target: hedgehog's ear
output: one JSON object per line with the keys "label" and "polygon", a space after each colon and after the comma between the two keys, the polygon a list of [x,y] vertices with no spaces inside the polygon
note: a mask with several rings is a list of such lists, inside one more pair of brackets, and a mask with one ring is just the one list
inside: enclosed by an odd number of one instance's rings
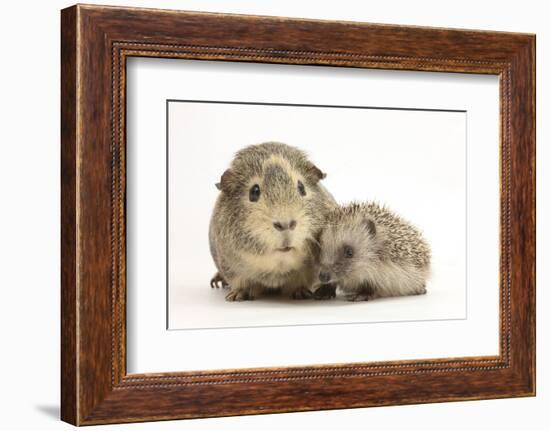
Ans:
{"label": "hedgehog's ear", "polygon": [[376,227],[375,223],[372,219],[368,218],[365,218],[364,221],[364,225],[367,231],[371,236],[375,236],[376,234]]}
{"label": "hedgehog's ear", "polygon": [[236,182],[236,176],[234,172],[230,169],[227,169],[222,175],[219,183],[216,183],[216,186],[220,191],[228,193],[233,190]]}
{"label": "hedgehog's ear", "polygon": [[323,173],[318,167],[311,163],[310,163],[308,167],[308,174],[314,184],[318,183],[320,180],[325,178],[327,173]]}

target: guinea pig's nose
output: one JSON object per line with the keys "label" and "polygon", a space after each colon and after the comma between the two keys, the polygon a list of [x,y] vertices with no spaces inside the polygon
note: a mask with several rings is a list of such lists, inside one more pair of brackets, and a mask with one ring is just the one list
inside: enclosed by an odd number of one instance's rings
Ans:
{"label": "guinea pig's nose", "polygon": [[326,283],[330,281],[331,275],[330,277],[330,273],[326,272],[320,272],[319,275],[319,279],[322,283]]}
{"label": "guinea pig's nose", "polygon": [[283,231],[288,229],[290,230],[294,230],[297,224],[298,223],[294,220],[290,220],[289,222],[284,222],[286,223],[280,222],[274,222],[273,225],[275,229],[279,231]]}

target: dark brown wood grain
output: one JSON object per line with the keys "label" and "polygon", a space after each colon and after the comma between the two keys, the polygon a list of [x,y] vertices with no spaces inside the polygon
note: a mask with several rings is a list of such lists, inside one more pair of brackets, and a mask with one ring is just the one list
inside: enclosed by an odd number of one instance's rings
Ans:
{"label": "dark brown wood grain", "polygon": [[61,275],[61,312],[62,316],[61,335],[61,417],[72,423],[77,423],[77,407],[76,376],[77,372],[76,353],[77,342],[76,331],[76,311],[77,307],[76,294],[76,57],[76,8],[67,9],[62,15],[61,36],[61,212],[61,254],[62,258]]}
{"label": "dark brown wood grain", "polygon": [[[327,409],[535,395],[535,76],[535,39],[534,35],[260,17],[78,5],[62,11],[62,113],[62,296],[62,380],[61,419],[76,425],[198,417]],[[128,375],[126,369],[125,153],[126,58],[137,56],[312,65],[493,74],[500,76],[501,135],[500,354],[494,357],[443,358],[430,360],[295,367]]]}

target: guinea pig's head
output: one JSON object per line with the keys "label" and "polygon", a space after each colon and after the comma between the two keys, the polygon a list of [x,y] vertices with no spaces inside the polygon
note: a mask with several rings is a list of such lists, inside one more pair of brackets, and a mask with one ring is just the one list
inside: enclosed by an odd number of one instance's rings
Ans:
{"label": "guinea pig's head", "polygon": [[226,201],[233,206],[231,213],[238,213],[236,229],[242,229],[249,247],[259,254],[278,253],[292,253],[303,249],[308,241],[313,240],[321,222],[319,215],[320,190],[318,182],[326,175],[309,161],[303,152],[288,145],[276,143],[267,143],[248,147],[238,152],[230,168],[224,172],[218,187],[227,197]]}
{"label": "guinea pig's head", "polygon": [[319,258],[316,284],[336,284],[341,286],[350,285],[360,282],[369,270],[369,265],[378,258],[377,251],[379,247],[379,235],[375,222],[370,218],[362,214],[354,207],[337,208],[329,217],[326,224],[319,236],[320,253]]}

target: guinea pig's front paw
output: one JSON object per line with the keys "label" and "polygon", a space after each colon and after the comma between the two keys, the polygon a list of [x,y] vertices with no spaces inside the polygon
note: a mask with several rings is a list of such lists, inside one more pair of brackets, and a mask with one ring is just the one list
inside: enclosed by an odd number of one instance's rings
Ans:
{"label": "guinea pig's front paw", "polygon": [[313,294],[313,298],[317,300],[324,300],[331,299],[336,297],[336,284],[332,284],[328,283],[330,284],[322,284]]}
{"label": "guinea pig's front paw", "polygon": [[226,295],[225,299],[230,302],[237,301],[254,300],[255,298],[254,293],[253,295],[252,289],[247,288],[243,288],[243,289],[232,290]]}
{"label": "guinea pig's front paw", "polygon": [[309,289],[304,287],[300,287],[292,292],[291,297],[293,299],[301,300],[302,299],[307,299],[311,298],[313,294],[312,293]]}
{"label": "guinea pig's front paw", "polygon": [[219,272],[217,272],[210,282],[210,286],[213,288],[219,288],[220,286],[225,289],[229,287],[229,285]]}

